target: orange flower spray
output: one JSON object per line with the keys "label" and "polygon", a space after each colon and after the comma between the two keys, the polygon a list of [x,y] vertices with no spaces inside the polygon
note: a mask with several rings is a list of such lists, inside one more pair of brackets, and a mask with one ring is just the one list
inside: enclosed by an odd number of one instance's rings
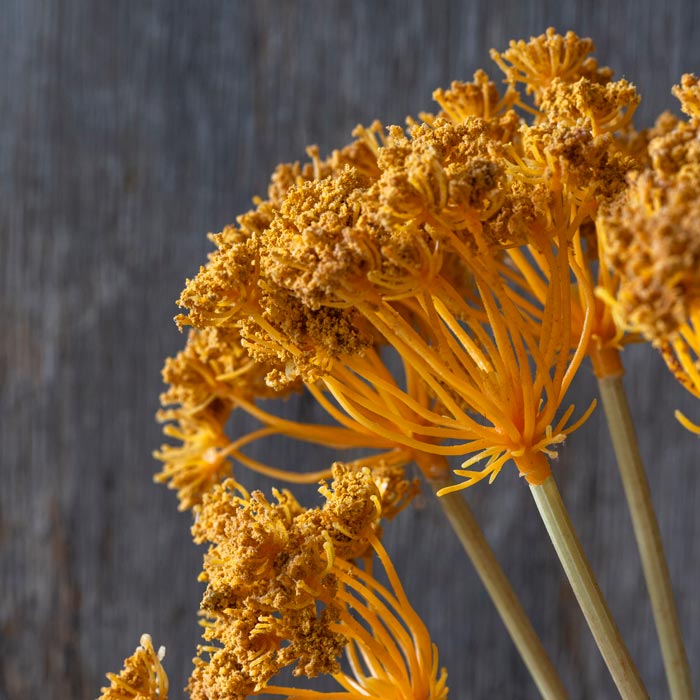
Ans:
{"label": "orange flower spray", "polygon": [[[217,248],[182,293],[179,325],[193,325],[185,349],[165,366],[164,433],[179,442],[155,453],[164,466],[157,478],[177,490],[181,509],[195,509],[195,541],[212,543],[205,558],[204,635],[189,688],[193,700],[212,697],[240,698],[261,693],[306,699],[372,697],[445,699],[448,694],[427,629],[414,613],[378,536],[379,517],[396,515],[416,491],[402,469],[412,460],[443,497],[443,507],[491,593],[543,695],[564,700],[566,693],[457,490],[494,477],[511,460],[526,480],[622,697],[644,699],[647,694],[610,616],[551,477],[551,462],[567,437],[584,422],[593,406],[575,418],[564,397],[586,354],[592,358],[629,499],[674,700],[689,700],[692,692],[655,520],[621,386],[620,346],[645,334],[661,349],[670,368],[696,396],[700,396],[700,289],[694,223],[698,218],[700,89],[692,75],[674,89],[690,121],[662,118],[654,129],[635,135],[630,123],[639,99],[633,86],[597,65],[590,40],[552,30],[491,55],[507,77],[502,94],[483,71],[434,95],[442,111],[409,121],[409,128],[358,127],[355,141],[323,161],[312,147],[310,163],[278,166],[265,199],[214,238]],[[323,509],[304,510],[288,491],[274,491],[276,504],[230,480],[230,459],[287,482],[308,482],[331,475],[327,469],[301,474],[260,463],[246,454],[245,447],[275,435],[345,449],[362,446],[373,453],[347,466],[336,466]],[[146,635],[104,698],[167,697],[167,679]],[[316,426],[281,418],[260,401],[308,390],[336,423]],[[298,675],[331,674],[343,690],[326,694],[272,685],[278,670],[293,664]],[[353,560],[376,554],[390,581],[387,589]],[[228,437],[228,425],[244,412],[262,426],[235,438]],[[450,456],[463,458],[454,484],[447,469]],[[337,657],[345,647],[351,672],[341,672]],[[679,415],[686,428],[700,429]]]}

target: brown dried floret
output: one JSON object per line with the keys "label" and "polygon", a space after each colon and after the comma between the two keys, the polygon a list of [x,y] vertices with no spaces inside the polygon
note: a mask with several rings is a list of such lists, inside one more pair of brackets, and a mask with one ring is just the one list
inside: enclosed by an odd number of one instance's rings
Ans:
{"label": "brown dried floret", "polygon": [[296,664],[294,674],[309,677],[337,673],[340,669],[338,660],[346,643],[344,636],[330,630],[337,614],[333,605],[318,612],[311,607],[285,611],[284,617],[251,609],[228,608],[226,612],[206,617],[203,636],[206,644],[198,646],[198,657],[194,658],[195,668],[188,683],[189,697],[226,700],[243,700],[256,692],[264,689],[270,679],[286,666]]}
{"label": "brown dried floret", "polygon": [[372,477],[371,471],[367,469],[357,470],[348,465],[337,463],[333,465],[333,483],[329,486],[324,484],[319,491],[327,500],[321,512],[323,517],[322,523],[331,538],[337,556],[346,560],[355,559],[365,554],[369,539],[376,529],[379,515],[382,514],[380,490]]}
{"label": "brown dried floret", "polygon": [[474,118],[464,124],[456,125],[440,119],[432,125],[415,125],[410,131],[410,138],[402,134],[398,127],[392,127],[391,143],[381,151],[378,162],[383,174],[370,194],[376,200],[373,215],[386,231],[409,224],[414,227],[429,226],[439,239],[445,230],[466,232],[495,216],[503,203],[505,195],[504,167],[495,153],[501,144],[492,137],[488,122]]}
{"label": "brown dried floret", "polygon": [[371,257],[361,243],[361,232],[354,231],[361,209],[361,196],[370,181],[356,169],[346,166],[337,176],[314,181],[292,189],[279,214],[272,223],[265,238],[261,262],[267,275],[280,287],[289,291],[311,309],[317,309],[322,305],[345,305],[345,301],[334,292],[338,286],[362,285],[371,267]]}
{"label": "brown dried floret", "polygon": [[166,650],[162,646],[157,653],[154,649],[150,635],[145,634],[141,636],[140,643],[133,655],[125,659],[122,671],[118,674],[108,673],[107,677],[111,686],[102,688],[99,700],[168,700],[168,678],[161,664]]}
{"label": "brown dried floret", "polygon": [[533,231],[544,226],[545,216],[545,207],[551,200],[550,194],[544,183],[527,183],[517,179],[511,179],[506,188],[502,205],[496,213],[488,219],[482,222],[484,238],[497,248],[504,248],[526,244],[531,238]]}
{"label": "brown dried floret", "polygon": [[668,110],[657,116],[654,126],[637,131],[631,125],[625,134],[615,135],[615,144],[620,150],[634,160],[636,169],[640,170],[651,165],[648,150],[649,142],[660,136],[667,134],[676,128],[680,120]]}
{"label": "brown dried floret", "polygon": [[284,391],[300,380],[312,384],[326,373],[335,359],[345,355],[361,355],[372,343],[374,339],[366,324],[356,310],[327,307],[312,310],[288,292],[282,290],[264,296],[264,308],[259,314],[240,321],[240,328],[244,344],[253,358],[259,362],[283,368],[270,370],[266,376],[266,383],[276,391]]}
{"label": "brown dried floret", "polygon": [[213,237],[214,242],[220,247],[210,254],[206,265],[200,267],[199,273],[193,278],[186,281],[186,285],[177,303],[188,311],[188,315],[181,315],[175,318],[180,328],[186,325],[192,325],[198,328],[213,327],[229,324],[240,314],[256,306],[258,295],[258,279],[259,275],[258,254],[258,235],[249,235],[232,227],[227,227],[222,234]]}
{"label": "brown dried floret", "polygon": [[208,262],[193,279],[187,280],[185,288],[178,302],[189,314],[176,317],[179,326],[191,325],[200,328],[231,324],[235,318],[253,311],[258,303],[260,270],[259,255],[269,228],[283,206],[293,207],[292,201],[297,201],[297,212],[303,212],[304,198],[294,193],[302,192],[305,184],[340,174],[350,167],[367,180],[378,177],[379,172],[375,162],[382,125],[377,121],[367,129],[358,128],[355,133],[360,137],[344,148],[335,151],[325,160],[321,160],[317,146],[306,149],[311,161],[303,164],[297,162],[278,165],[271,178],[267,199],[254,197],[255,208],[237,218],[238,226],[227,226],[221,233],[209,236],[218,248],[208,256]]}
{"label": "brown dried floret", "polygon": [[403,463],[395,464],[385,460],[374,461],[369,467],[373,481],[379,492],[382,517],[386,519],[392,519],[408,505],[421,490],[419,479],[411,479],[407,478],[405,467]]}
{"label": "brown dried floret", "polygon": [[359,125],[351,132],[357,139],[341,149],[333,151],[330,157],[333,172],[339,172],[348,165],[369,178],[376,179],[380,173],[377,163],[379,148],[387,141],[384,134],[385,130],[380,121],[376,120],[368,127]]}
{"label": "brown dried floret", "polygon": [[563,195],[566,207],[584,207],[590,215],[600,202],[614,197],[625,187],[627,173],[636,166],[636,161],[615,148],[610,134],[595,136],[586,128],[561,126],[555,122],[545,122],[529,127],[524,127],[521,132],[521,152],[513,157],[514,162],[510,169],[515,183],[523,180],[528,183],[545,185],[545,189],[531,192],[532,200],[537,202],[539,211],[551,218],[557,208],[552,199],[554,195]]}

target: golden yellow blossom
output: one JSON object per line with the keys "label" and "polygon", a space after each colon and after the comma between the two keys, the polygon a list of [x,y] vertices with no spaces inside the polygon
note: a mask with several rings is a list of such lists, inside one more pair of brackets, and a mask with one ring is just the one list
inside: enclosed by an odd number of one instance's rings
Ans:
{"label": "golden yellow blossom", "polygon": [[339,586],[336,599],[341,605],[338,621],[332,625],[348,639],[346,650],[351,673],[339,672],[332,675],[343,691],[323,692],[270,685],[263,689],[262,694],[286,696],[288,700],[304,699],[309,700],[402,700],[417,698],[428,700],[446,700],[448,696],[447,672],[439,667],[437,648],[432,642],[427,629],[410,605],[389,557],[380,542],[374,538],[372,545],[388,576],[392,588],[386,588],[369,573],[350,563],[336,559],[334,570]]}
{"label": "golden yellow blossom", "polygon": [[[507,460],[516,456],[524,474],[537,482],[547,473],[543,460],[574,426],[552,420],[582,356],[591,347],[618,346],[621,335],[607,306],[593,297],[593,272],[598,246],[592,233],[597,208],[620,192],[635,161],[625,154],[623,135],[639,98],[626,81],[615,82],[589,58],[591,41],[549,31],[529,44],[513,45],[496,62],[511,62],[509,97],[500,98],[485,74],[476,74],[474,83],[439,94],[445,114],[411,126],[407,133],[398,127],[358,129],[356,145],[323,161],[311,150],[312,166],[280,171],[266,210],[265,228],[214,237],[218,248],[179,300],[189,313],[179,323],[232,330],[255,362],[275,368],[266,374],[266,383],[278,391],[300,379],[341,426],[411,451],[420,464],[422,455],[473,454],[464,464],[468,482],[496,474]],[[539,108],[533,126],[520,121],[510,109],[515,83],[524,81],[535,91]],[[406,383],[402,386],[387,371],[378,355],[386,344],[396,349],[404,363]],[[553,316],[562,314],[571,327],[552,339]],[[614,290],[617,281],[601,268],[597,283]],[[477,474],[466,468],[486,457],[487,467]],[[579,286],[578,294],[570,292],[570,268]],[[532,374],[529,357],[535,358],[536,371]]]}
{"label": "golden yellow blossom", "polygon": [[[581,337],[588,319],[591,331],[587,351],[598,375],[621,373],[618,350],[624,343],[633,341],[636,336],[625,334],[608,305],[599,298],[589,302],[595,288],[610,296],[615,295],[619,282],[617,274],[599,260],[601,246],[596,218],[598,209],[625,189],[627,174],[638,166],[638,159],[632,156],[630,120],[639,100],[635,88],[625,81],[612,82],[608,77],[603,81],[582,76],[575,81],[555,77],[541,90],[539,111],[532,125],[521,125],[519,140],[506,151],[509,175],[513,183],[527,182],[533,199],[537,201],[548,230],[555,231],[565,228],[572,248],[571,263],[579,292],[571,297],[571,320],[574,337]],[[539,255],[530,247],[523,250],[510,248],[507,254],[526,282],[516,281],[517,286],[543,303],[548,289],[548,273],[539,262]]]}
{"label": "golden yellow blossom", "polygon": [[[285,363],[285,377],[267,376],[268,383],[301,377],[317,397],[325,390],[342,410],[353,423],[389,441],[420,453],[474,455],[459,473],[472,481],[496,474],[512,456],[535,483],[549,474],[543,454],[550,454],[574,426],[567,426],[570,412],[558,424],[552,420],[582,356],[582,349],[570,356],[571,332],[552,320],[563,313],[570,320],[569,240],[595,205],[594,195],[602,184],[587,183],[579,172],[608,156],[604,146],[582,147],[551,139],[550,159],[568,163],[568,169],[559,168],[559,194],[537,183],[539,164],[523,176],[508,167],[500,127],[474,116],[461,125],[438,119],[431,125],[414,125],[407,136],[395,126],[376,156],[380,175],[374,181],[346,164],[343,170],[291,186],[268,228],[256,237],[257,311],[249,304],[215,323],[239,327],[245,345],[256,360]],[[503,250],[525,244],[536,246],[541,264],[553,277],[543,300],[536,304],[511,301],[510,272],[501,262]],[[406,368],[407,387],[398,385],[374,353],[385,343],[397,350]],[[202,315],[191,294],[182,299],[194,324],[213,322]],[[470,283],[455,289],[451,272],[462,266]],[[559,208],[548,206],[560,195],[564,181],[571,189]],[[217,254],[223,258],[237,253],[222,240]],[[587,325],[573,342],[574,349],[588,342]],[[488,466],[476,474],[466,468],[485,457]],[[209,268],[193,284],[208,286]],[[218,307],[216,286],[206,300]],[[536,357],[537,370],[533,375],[528,356]],[[527,168],[522,157],[517,167]]]}
{"label": "golden yellow blossom", "polygon": [[102,688],[99,700],[168,700],[168,678],[161,664],[165,651],[162,646],[156,653],[149,635],[145,634],[141,636],[140,643],[133,655],[124,660],[124,667],[119,674],[108,673],[107,677],[111,686]]}
{"label": "golden yellow blossom", "polygon": [[[166,423],[164,433],[181,444],[165,444],[154,455],[165,464],[155,479],[177,489],[181,509],[191,508],[214,484],[231,475],[230,458],[260,473],[290,481],[311,483],[331,474],[328,469],[301,474],[270,467],[247,456],[243,450],[247,445],[276,434],[340,449],[360,447],[385,450],[358,462],[358,467],[367,465],[398,489],[393,495],[395,502],[392,512],[397,513],[416,492],[416,484],[406,480],[402,466],[412,459],[406,450],[398,451],[393,443],[356,430],[356,426],[315,425],[283,419],[256,406],[257,399],[283,398],[300,383],[286,383],[281,390],[270,387],[264,379],[275,370],[274,365],[255,362],[243,346],[236,328],[216,326],[190,330],[186,346],[177,356],[166,361],[162,376],[170,387],[161,396],[161,403],[171,407],[159,413],[159,420]],[[261,423],[261,427],[234,438],[229,437],[225,428],[230,421],[236,424],[237,408]]]}
{"label": "golden yellow blossom", "polygon": [[[162,404],[175,406],[159,412],[159,419],[165,423],[165,435],[178,440],[180,444],[165,444],[154,455],[165,464],[155,479],[177,489],[181,509],[191,508],[216,483],[231,475],[231,458],[257,472],[290,482],[312,483],[330,475],[330,470],[302,473],[280,469],[263,464],[245,454],[245,446],[273,435],[281,435],[338,449],[369,448],[375,450],[373,455],[356,460],[356,469],[367,465],[383,485],[385,517],[398,513],[417,492],[417,482],[406,479],[404,465],[414,459],[411,452],[346,421],[342,426],[312,424],[283,419],[257,406],[257,399],[282,398],[296,385],[288,384],[283,392],[272,388],[263,381],[272,366],[257,363],[248,356],[235,329],[215,327],[190,331],[186,347],[174,358],[167,360],[163,374],[170,387],[161,397]],[[232,439],[227,433],[226,424],[237,420],[236,408],[263,425]]]}
{"label": "golden yellow blossom", "polygon": [[547,118],[562,126],[578,127],[590,130],[593,137],[603,134],[623,131],[627,129],[640,99],[633,85],[624,80],[601,84],[583,77],[573,83],[555,77],[542,93],[540,108]]}

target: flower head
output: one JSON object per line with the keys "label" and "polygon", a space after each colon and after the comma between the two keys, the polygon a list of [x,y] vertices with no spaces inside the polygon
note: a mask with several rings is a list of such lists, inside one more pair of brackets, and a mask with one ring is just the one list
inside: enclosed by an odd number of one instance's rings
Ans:
{"label": "flower head", "polygon": [[700,215],[700,179],[695,182],[676,177],[671,181],[663,179],[651,172],[645,172],[632,179],[628,191],[607,209],[600,219],[606,237],[605,250],[609,265],[618,272],[621,280],[615,303],[615,311],[631,329],[641,333],[657,345],[676,332],[689,316],[691,310],[700,304],[700,237],[697,232],[697,222]]}
{"label": "flower head", "polygon": [[678,98],[681,103],[681,108],[684,113],[690,117],[692,122],[697,122],[700,118],[700,79],[693,74],[684,74],[681,78],[680,84],[673,87],[672,90],[673,95]]}
{"label": "flower head", "polygon": [[608,68],[599,68],[596,60],[590,56],[594,49],[593,41],[588,38],[579,38],[572,30],[563,35],[558,34],[554,28],[550,27],[540,36],[531,38],[529,42],[512,40],[508,49],[501,53],[495,50],[491,50],[491,57],[504,72],[510,84],[524,83],[527,94],[534,94],[536,105],[540,102],[544,90],[550,86],[555,79],[573,83],[583,77],[598,83],[605,83],[611,79],[612,71]]}
{"label": "flower head", "polygon": [[[422,465],[455,455],[467,457],[459,473],[470,483],[495,476],[510,458],[533,484],[549,475],[548,458],[575,427],[569,410],[555,420],[564,395],[584,356],[617,349],[625,340],[616,315],[592,290],[614,296],[620,284],[617,271],[599,262],[598,213],[625,190],[627,175],[641,163],[633,153],[631,119],[640,98],[632,85],[597,66],[591,40],[549,31],[492,56],[509,78],[503,95],[482,71],[469,83],[457,83],[434,94],[442,111],[403,128],[358,127],[354,143],[323,160],[310,148],[311,164],[278,169],[266,200],[256,200],[258,209],[215,238],[218,249],[184,291],[180,303],[188,311],[179,323],[234,332],[252,361],[270,367],[264,382],[276,391],[301,381],[342,428],[381,448]],[[385,347],[399,354],[404,376],[395,376],[384,363]],[[534,107],[524,103],[518,85],[534,96]],[[486,464],[478,473],[471,468],[482,459]],[[525,112],[531,120],[519,117],[513,107]]]}
{"label": "flower head", "polygon": [[507,114],[517,97],[515,90],[510,85],[504,95],[500,94],[496,85],[483,70],[476,70],[473,81],[467,82],[453,81],[448,91],[438,87],[433,93],[433,98],[443,110],[437,116],[427,113],[421,113],[421,119],[431,125],[437,118],[446,119],[456,124],[466,123],[470,117],[478,117],[488,120],[498,117],[507,116],[503,123],[513,120],[513,113]]}
{"label": "flower head", "polygon": [[[231,481],[215,488],[196,509],[197,518],[192,531],[197,542],[210,542],[202,576],[208,586],[201,605],[205,613],[204,636],[190,683],[191,698],[242,698],[257,692],[281,694],[285,691],[270,684],[275,675],[284,666],[295,664],[295,674],[309,677],[331,673],[346,689],[366,688],[380,693],[366,697],[394,697],[386,694],[394,683],[402,694],[407,687],[430,688],[434,684],[433,651],[424,628],[406,601],[392,568],[387,569],[394,587],[393,595],[351,561],[378,552],[384,563],[386,555],[376,537],[382,505],[382,492],[367,469],[358,471],[339,464],[333,467],[334,482],[320,489],[327,502],[320,508],[304,510],[288,492],[274,492],[276,503],[271,503],[259,492],[249,495]],[[415,635],[415,647],[402,665],[395,656],[409,638],[404,625]],[[347,644],[355,675],[349,676],[341,672],[339,657]],[[362,660],[377,659],[362,673]],[[358,620],[365,621],[369,629],[363,628]],[[404,613],[407,621],[395,616]]]}
{"label": "flower head", "polygon": [[107,677],[111,686],[102,688],[99,700],[168,700],[168,678],[161,664],[166,650],[162,647],[156,653],[150,635],[144,634],[140,640],[140,644],[132,655],[125,660],[123,670],[118,674],[108,673]]}
{"label": "flower head", "polygon": [[163,431],[166,435],[179,441],[179,445],[165,444],[153,455],[163,463],[163,469],[155,477],[156,481],[167,483],[169,487],[177,490],[181,510],[189,509],[200,500],[203,493],[207,491],[225,475],[230,473],[229,450],[230,443],[224,431],[224,425],[232,408],[224,402],[217,400],[209,403],[206,408],[193,412],[182,408],[158,412],[159,420],[168,422]]}
{"label": "flower head", "polygon": [[[287,481],[312,483],[331,474],[328,469],[300,474],[265,465],[247,456],[243,450],[248,445],[272,435],[284,435],[290,438],[342,449],[361,447],[385,451],[361,460],[361,465],[370,466],[377,475],[383,472],[385,481],[397,488],[393,512],[398,512],[416,494],[416,484],[405,479],[403,465],[412,460],[406,450],[398,450],[392,442],[358,431],[356,426],[317,425],[284,419],[260,407],[259,400],[284,397],[301,386],[301,382],[286,381],[281,388],[273,379],[282,370],[272,362],[255,362],[243,345],[237,327],[224,325],[190,330],[185,348],[176,357],[166,360],[163,376],[169,387],[161,396],[161,403],[167,407],[158,414],[166,436],[175,440],[177,444],[165,444],[153,455],[163,463],[163,470],[154,477],[177,491],[181,509],[188,509],[201,501],[202,495],[231,474],[231,459],[258,472]],[[236,419],[242,411],[263,425],[259,428],[235,437]],[[234,436],[229,436],[228,423],[233,423]]]}
{"label": "flower head", "polygon": [[[604,295],[620,324],[638,332],[659,348],[669,368],[685,388],[700,397],[700,374],[698,370],[700,311],[700,131],[697,78],[686,74],[672,92],[681,100],[682,110],[691,117],[689,122],[669,120],[647,143],[648,155],[640,172],[628,177],[628,187],[600,211],[599,223],[604,236],[603,252],[606,264],[615,271],[620,281],[615,295]],[[680,422],[695,433],[700,430],[681,414],[676,413]]]}

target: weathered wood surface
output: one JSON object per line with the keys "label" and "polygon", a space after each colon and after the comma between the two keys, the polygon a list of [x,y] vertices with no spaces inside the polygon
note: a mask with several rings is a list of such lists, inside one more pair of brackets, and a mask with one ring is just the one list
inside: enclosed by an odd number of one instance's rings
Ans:
{"label": "weathered wood surface", "polygon": [[[151,450],[162,441],[155,420],[162,359],[184,343],[171,321],[180,288],[211,247],[203,235],[231,221],[263,187],[275,162],[303,158],[306,143],[317,142],[324,152],[347,141],[354,124],[378,118],[391,124],[430,106],[432,90],[489,65],[488,50],[553,25],[595,37],[601,60],[638,84],[644,96],[641,123],[673,103],[668,89],[683,71],[700,70],[700,11],[694,0],[620,0],[614,3],[499,1],[340,2],[260,0],[245,2],[3,0],[0,4],[0,443],[0,699],[96,697],[107,670],[117,670],[144,630],[166,647],[173,698],[180,697],[198,636],[195,614],[201,589],[195,580],[202,554],[188,539],[189,516],[177,513],[175,495],[153,484]],[[428,499],[387,528],[387,541],[413,601],[438,641],[454,698],[536,698],[536,693],[492,607],[434,503]],[[673,384],[655,355],[641,348],[625,352],[632,404],[661,522],[696,685],[700,682],[700,481],[698,443],[671,418],[676,405],[697,416],[699,406]],[[564,448],[556,474],[605,593],[654,699],[667,696],[651,615],[601,411]],[[494,485],[475,488],[467,495],[576,699],[614,698],[613,688],[544,534],[525,486],[509,468]],[[575,399],[582,409],[593,396],[592,373],[586,367],[576,386]],[[292,463],[316,459],[297,445],[279,455]],[[313,414],[309,401],[286,409]]]}

